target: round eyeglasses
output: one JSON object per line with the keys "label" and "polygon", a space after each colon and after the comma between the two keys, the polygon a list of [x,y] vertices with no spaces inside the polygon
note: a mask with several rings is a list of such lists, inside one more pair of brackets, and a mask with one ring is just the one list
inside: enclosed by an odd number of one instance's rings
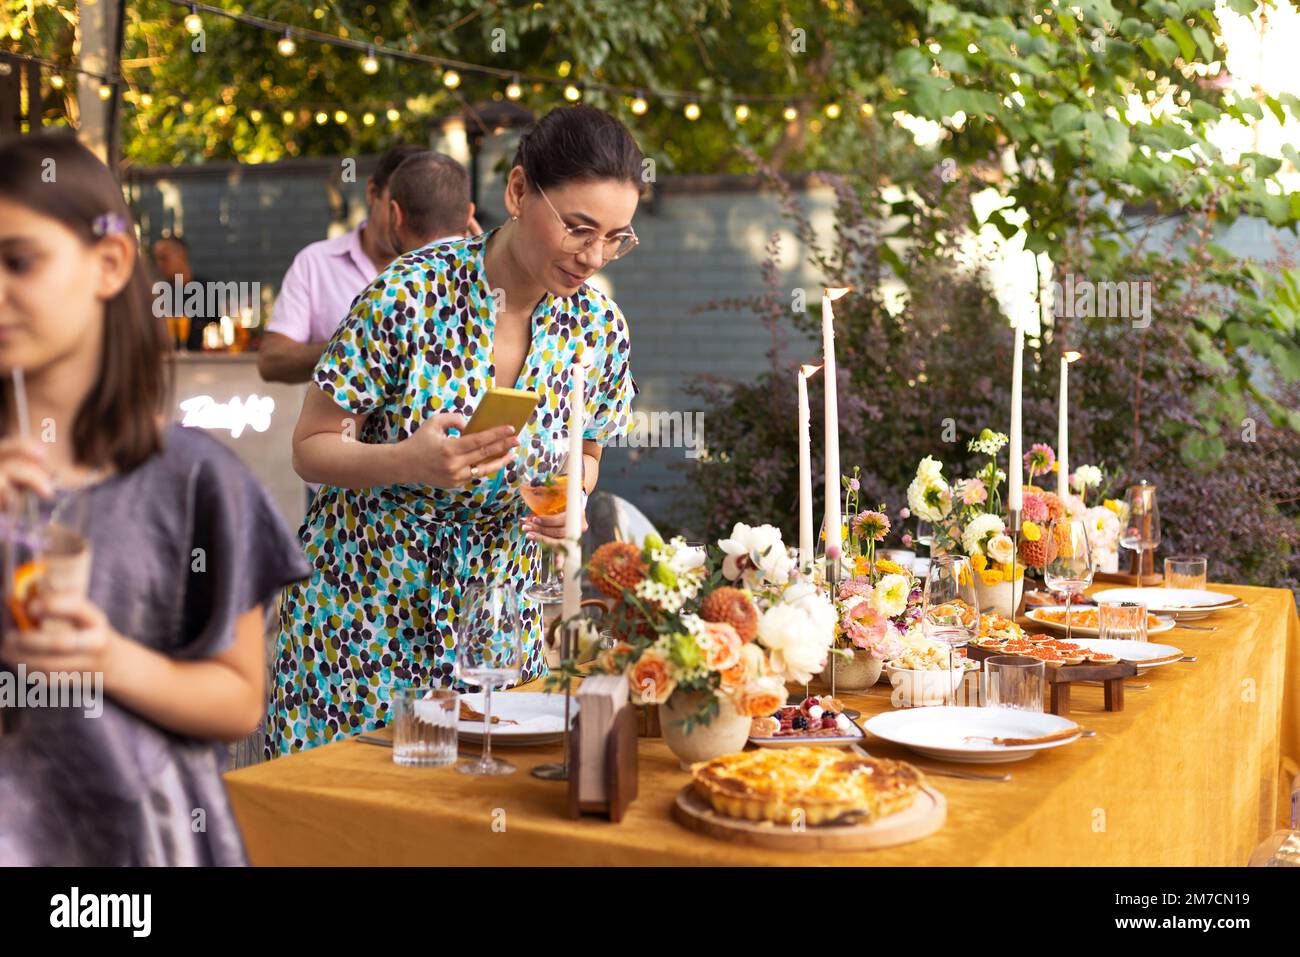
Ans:
{"label": "round eyeglasses", "polygon": [[567,224],[541,188],[536,187],[556,217],[566,234],[561,243],[561,249],[567,253],[580,253],[600,241],[602,258],[607,262],[618,259],[626,255],[640,243],[638,237],[631,231],[618,233],[612,236],[601,237],[596,229],[590,226],[582,226],[572,227]]}

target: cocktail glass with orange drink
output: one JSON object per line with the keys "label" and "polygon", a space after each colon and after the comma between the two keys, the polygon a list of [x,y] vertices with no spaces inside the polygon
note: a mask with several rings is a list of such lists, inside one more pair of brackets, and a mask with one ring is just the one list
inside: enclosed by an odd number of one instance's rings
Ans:
{"label": "cocktail glass with orange drink", "polygon": [[[567,492],[568,439],[565,433],[539,430],[522,446],[519,473],[521,495],[533,513],[539,516],[551,516],[561,514],[566,510]],[[563,598],[563,582],[557,572],[554,548],[543,545],[542,550],[545,571],[526,592],[530,597],[543,602],[557,602]]]}
{"label": "cocktail glass with orange drink", "polygon": [[62,626],[41,622],[32,611],[33,598],[58,594],[75,594],[83,597],[88,593],[91,567],[91,549],[81,530],[84,524],[84,499],[77,493],[65,493],[57,498],[53,511],[47,516],[38,516],[29,511],[19,517],[13,517],[6,523],[3,559],[5,566],[5,606],[13,626],[22,632]]}

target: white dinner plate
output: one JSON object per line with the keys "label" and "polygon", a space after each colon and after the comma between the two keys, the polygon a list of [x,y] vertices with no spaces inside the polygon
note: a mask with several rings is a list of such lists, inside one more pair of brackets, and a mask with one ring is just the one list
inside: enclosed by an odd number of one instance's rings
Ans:
{"label": "white dinner plate", "polygon": [[1096,602],[1138,602],[1145,605],[1149,613],[1160,615],[1169,615],[1178,620],[1193,620],[1203,618],[1215,611],[1231,608],[1241,604],[1241,599],[1231,595],[1195,589],[1175,589],[1159,587],[1125,587],[1094,592],[1091,596]]}
{"label": "white dinner plate", "polygon": [[[1067,631],[1066,624],[1045,620],[1039,615],[1043,612],[1063,612],[1067,608],[1064,604],[1031,608],[1026,614],[1027,617],[1041,627],[1065,635]],[[1099,629],[1077,625],[1072,626],[1071,633],[1074,638],[1096,638],[1099,634]],[[1172,617],[1160,618],[1160,624],[1148,627],[1147,634],[1158,634],[1172,629],[1177,625]],[[1078,611],[1092,606],[1072,605],[1071,612]],[[1149,616],[1155,613],[1148,611]]]}
{"label": "white dinner plate", "polygon": [[1079,639],[1073,642],[1078,644],[1081,648],[1115,656],[1121,659],[1138,665],[1140,669],[1144,669],[1172,663],[1181,659],[1185,653],[1180,649],[1169,645],[1148,642],[1108,639]]}
{"label": "white dinner plate", "polygon": [[[521,746],[559,742],[563,738],[565,698],[561,693],[550,694],[538,692],[496,692],[492,698],[492,716],[519,722],[515,724],[494,723],[492,727],[492,743]],[[485,726],[484,721],[459,721],[458,726],[459,738],[469,743],[481,743]],[[462,694],[462,700],[479,714],[484,712],[484,695],[480,693]],[[570,718],[575,717],[579,709],[578,700],[572,699],[570,706]]]}
{"label": "white dinner plate", "polygon": [[989,741],[965,741],[967,736],[1028,738],[1049,735],[1072,728],[1081,731],[1075,722],[1057,715],[1000,708],[937,706],[885,712],[872,717],[863,726],[875,736],[936,759],[964,763],[1001,763],[1024,760],[1043,750],[1069,744],[1078,739],[1078,735],[1040,744],[1011,746],[996,745]]}

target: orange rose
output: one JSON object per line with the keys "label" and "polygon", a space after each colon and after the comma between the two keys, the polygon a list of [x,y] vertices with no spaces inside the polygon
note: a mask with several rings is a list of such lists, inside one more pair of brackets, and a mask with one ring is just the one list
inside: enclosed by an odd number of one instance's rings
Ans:
{"label": "orange rose", "polygon": [[596,659],[596,667],[606,673],[617,673],[618,669],[615,659],[616,656],[625,655],[632,650],[632,646],[625,642],[618,642],[614,646],[599,653]]}
{"label": "orange rose", "polygon": [[772,677],[764,677],[752,681],[742,686],[733,696],[733,703],[738,713],[750,717],[758,717],[770,715],[783,705],[787,699],[787,694],[783,683]]}
{"label": "orange rose", "polygon": [[741,662],[741,650],[744,644],[735,628],[730,624],[723,622],[703,622],[701,644],[705,652],[706,663],[709,669],[715,671],[726,671]]}
{"label": "orange rose", "polygon": [[669,676],[667,662],[660,653],[648,648],[627,670],[632,702],[643,705],[664,703],[676,687],[676,682]]}

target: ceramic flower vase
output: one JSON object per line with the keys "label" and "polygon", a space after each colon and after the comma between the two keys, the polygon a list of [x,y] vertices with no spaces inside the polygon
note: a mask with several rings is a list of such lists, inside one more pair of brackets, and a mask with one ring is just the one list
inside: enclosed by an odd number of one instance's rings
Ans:
{"label": "ceramic flower vase", "polygon": [[993,585],[986,585],[976,577],[975,587],[981,613],[994,612],[1007,618],[1014,618],[1015,609],[1019,606],[1024,586],[1023,574],[1015,583],[1014,592],[1011,581],[1001,581]]}
{"label": "ceramic flower vase", "polygon": [[749,738],[751,719],[737,712],[729,699],[718,698],[719,711],[706,726],[692,721],[690,732],[685,731],[684,720],[698,713],[707,700],[708,692],[676,690],[660,708],[660,726],[665,743],[686,769],[692,764],[741,751]]}
{"label": "ceramic flower vase", "polygon": [[880,677],[884,662],[863,649],[852,649],[852,658],[846,658],[839,655],[829,655],[826,667],[819,675],[819,681],[829,689],[832,685],[832,666],[834,669],[834,687],[837,693],[841,691],[861,691],[875,685]]}

